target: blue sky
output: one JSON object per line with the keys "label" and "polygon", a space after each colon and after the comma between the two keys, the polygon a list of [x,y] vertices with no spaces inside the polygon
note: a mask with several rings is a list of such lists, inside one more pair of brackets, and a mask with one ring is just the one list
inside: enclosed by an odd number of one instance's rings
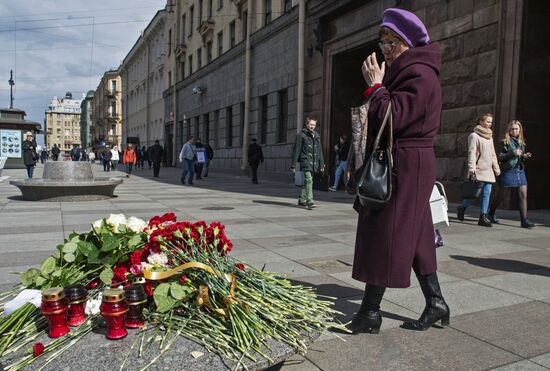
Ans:
{"label": "blue sky", "polygon": [[10,70],[14,70],[16,83],[14,107],[27,111],[27,119],[43,123],[45,110],[52,96],[63,96],[68,91],[72,92],[74,98],[79,98],[89,90],[95,90],[104,72],[109,69],[118,67],[125,56],[155,13],[165,5],[166,0],[97,0],[93,1],[43,0],[0,0],[0,107],[8,107],[10,94],[8,81]]}

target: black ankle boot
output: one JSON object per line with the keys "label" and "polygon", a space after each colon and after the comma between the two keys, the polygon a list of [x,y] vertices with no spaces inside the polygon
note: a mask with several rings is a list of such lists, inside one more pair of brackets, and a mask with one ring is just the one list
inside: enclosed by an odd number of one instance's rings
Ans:
{"label": "black ankle boot", "polygon": [[492,227],[492,225],[490,221],[487,216],[487,214],[485,214],[481,213],[479,218],[478,225],[481,226],[488,227]]}
{"label": "black ankle boot", "polygon": [[459,221],[464,221],[465,208],[461,206],[460,205],[457,209],[457,217]]}
{"label": "black ankle boot", "polygon": [[500,224],[500,221],[497,219],[496,218],[494,214],[487,214],[487,217],[491,224]]}
{"label": "black ankle boot", "polygon": [[371,285],[366,287],[362,303],[358,312],[357,312],[348,328],[351,331],[355,334],[362,333],[367,333],[378,334],[382,323],[382,319],[379,308],[385,289],[384,287],[379,287]]}
{"label": "black ankle boot", "polygon": [[443,326],[448,326],[450,323],[450,310],[443,297],[440,288],[436,272],[433,273],[425,276],[417,275],[421,288],[426,300],[426,306],[419,319],[415,321],[408,321],[403,323],[402,327],[408,329],[422,331],[426,330],[440,320]]}
{"label": "black ankle boot", "polygon": [[521,227],[524,228],[530,229],[534,227],[536,225],[527,219],[522,219],[521,222]]}

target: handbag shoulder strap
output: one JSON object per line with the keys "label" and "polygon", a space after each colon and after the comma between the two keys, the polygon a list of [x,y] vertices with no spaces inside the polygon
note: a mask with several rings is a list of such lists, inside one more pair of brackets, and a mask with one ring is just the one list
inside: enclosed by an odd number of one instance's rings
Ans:
{"label": "handbag shoulder strap", "polygon": [[390,100],[382,123],[376,137],[374,142],[373,149],[377,149],[382,135],[386,126],[386,125],[389,120],[388,130],[389,128],[388,141],[388,148],[391,153],[393,142],[393,116],[391,111],[392,105]]}

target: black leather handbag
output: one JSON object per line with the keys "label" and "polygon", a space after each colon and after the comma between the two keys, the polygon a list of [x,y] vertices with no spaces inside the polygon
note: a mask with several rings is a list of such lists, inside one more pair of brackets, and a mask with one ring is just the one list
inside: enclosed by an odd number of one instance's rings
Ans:
{"label": "black leather handbag", "polygon": [[[393,143],[391,102],[389,102],[384,118],[376,137],[373,145],[373,149],[368,158],[365,162],[361,176],[357,184],[357,195],[362,206],[374,209],[381,209],[387,204],[391,197],[392,191],[392,169],[393,165],[392,152]],[[386,128],[388,132],[382,145],[380,145],[382,136]]]}
{"label": "black leather handbag", "polygon": [[474,175],[462,183],[461,188],[461,197],[464,199],[476,199],[480,196],[482,189],[482,183],[476,180],[475,175]]}

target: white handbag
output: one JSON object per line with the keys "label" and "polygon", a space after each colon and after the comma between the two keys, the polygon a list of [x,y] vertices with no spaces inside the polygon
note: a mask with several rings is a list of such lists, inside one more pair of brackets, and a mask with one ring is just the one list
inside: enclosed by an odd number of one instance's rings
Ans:
{"label": "white handbag", "polygon": [[448,204],[446,194],[443,185],[439,182],[435,182],[430,198],[429,202],[432,216],[432,220],[434,228],[438,228],[450,225],[448,215]]}

